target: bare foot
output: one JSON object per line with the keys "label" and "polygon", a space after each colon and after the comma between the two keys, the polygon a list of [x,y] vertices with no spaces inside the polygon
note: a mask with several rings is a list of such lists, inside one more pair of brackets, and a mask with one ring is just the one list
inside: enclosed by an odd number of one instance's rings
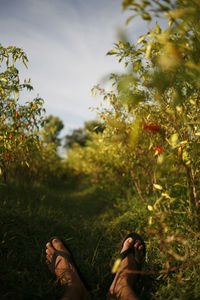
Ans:
{"label": "bare foot", "polygon": [[[131,272],[134,270],[138,270],[138,265],[133,254],[134,253],[130,253],[122,260],[118,270],[112,283],[109,290],[110,295],[118,299],[138,299],[134,293],[133,290],[134,286],[136,286],[137,282],[138,275]],[[134,246],[137,250],[138,258],[142,264],[145,260],[144,255],[143,246],[140,241],[136,240],[135,245],[133,238],[127,238],[124,243],[122,248],[121,253],[128,249],[128,248],[134,244]]]}
{"label": "bare foot", "polygon": [[[55,262],[55,273],[59,282],[63,285],[63,284],[67,284],[68,290],[67,294],[69,295],[65,298],[62,299],[87,299],[88,293],[83,283],[80,278],[76,269],[71,260],[66,258],[61,255],[58,255]],[[46,262],[51,270],[51,266],[53,257],[55,250],[61,251],[69,255],[70,258],[70,254],[69,252],[63,244],[58,238],[54,238],[51,243],[49,241],[46,245]]]}

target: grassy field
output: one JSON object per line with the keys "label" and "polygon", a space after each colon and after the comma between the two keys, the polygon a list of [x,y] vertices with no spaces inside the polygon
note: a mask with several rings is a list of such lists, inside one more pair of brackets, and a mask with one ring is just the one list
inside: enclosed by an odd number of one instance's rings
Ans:
{"label": "grassy field", "polygon": [[[124,202],[108,192],[84,182],[71,182],[48,186],[27,186],[22,189],[12,185],[6,187],[2,185],[0,189],[1,197],[1,251],[1,299],[59,299],[62,294],[62,288],[56,284],[55,279],[49,271],[45,263],[45,245],[49,238],[56,235],[62,237],[69,246],[91,290],[91,299],[106,299],[108,289],[112,280],[111,268],[115,258],[119,251],[121,242],[125,234],[131,231],[136,231],[144,236],[147,246],[147,261],[143,269],[149,270],[154,262],[154,268],[161,268],[159,253],[155,245],[143,231],[147,219],[148,211],[138,199],[128,198]],[[184,282],[182,286],[173,277],[175,273],[164,275],[143,275],[139,288],[143,299],[198,299],[199,292],[197,282],[197,267],[193,272],[193,277]]]}

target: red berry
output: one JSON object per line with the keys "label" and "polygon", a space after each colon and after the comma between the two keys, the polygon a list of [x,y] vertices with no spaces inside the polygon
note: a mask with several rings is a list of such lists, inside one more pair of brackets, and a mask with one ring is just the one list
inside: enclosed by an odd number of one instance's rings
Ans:
{"label": "red berry", "polygon": [[164,149],[156,147],[154,147],[154,150],[156,150],[160,152],[164,152]]}
{"label": "red berry", "polygon": [[148,132],[148,130],[154,133],[159,132],[160,132],[161,129],[160,126],[159,126],[156,124],[144,124],[144,130],[147,130]]}

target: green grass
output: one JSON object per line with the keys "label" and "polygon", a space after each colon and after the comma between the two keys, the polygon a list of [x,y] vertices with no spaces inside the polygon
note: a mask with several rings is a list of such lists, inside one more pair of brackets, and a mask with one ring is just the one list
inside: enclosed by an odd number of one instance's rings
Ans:
{"label": "green grass", "polygon": [[[95,227],[96,218],[108,207],[108,202],[103,194],[91,187],[69,186],[64,184],[52,187],[42,186],[27,187],[23,190],[19,188],[9,186],[8,189],[1,188],[1,197],[3,200],[1,204],[1,288],[1,294],[3,299],[55,299],[60,297],[59,290],[52,279],[52,275],[47,268],[45,262],[45,244],[51,236],[57,235],[65,239],[74,254],[77,264],[80,265],[86,279],[94,290],[94,294],[99,293],[98,288],[103,283],[104,285],[103,275],[110,276],[110,268],[109,263],[106,271],[102,265],[96,266],[99,262],[100,249],[105,240],[104,232]],[[105,260],[110,258],[111,254],[108,248],[106,257],[100,257],[105,266]],[[101,273],[101,279],[99,279]]]}
{"label": "green grass", "polygon": [[[111,267],[120,249],[120,244],[125,234],[131,231],[136,231],[144,236],[147,246],[147,261],[143,269],[150,270],[153,264],[158,269],[162,267],[162,259],[156,246],[156,237],[150,238],[147,232],[143,232],[148,219],[148,212],[145,205],[135,197],[131,196],[123,200],[108,192],[100,190],[96,186],[92,186],[88,183],[80,182],[72,183],[63,183],[47,186],[37,185],[21,188],[11,185],[7,187],[1,186],[0,192],[1,198],[1,210],[0,215],[1,225],[0,229],[1,237],[1,270],[1,299],[59,299],[63,292],[62,288],[56,284],[55,279],[48,269],[45,262],[45,245],[49,238],[56,235],[62,237],[69,246],[73,253],[76,261],[91,288],[92,299],[106,299],[106,295],[112,280]],[[197,299],[200,293],[197,283],[198,270],[194,266],[193,271],[183,270],[182,276],[188,280],[177,283],[177,272],[161,276],[149,275],[142,276],[141,283],[139,287],[142,299]]]}

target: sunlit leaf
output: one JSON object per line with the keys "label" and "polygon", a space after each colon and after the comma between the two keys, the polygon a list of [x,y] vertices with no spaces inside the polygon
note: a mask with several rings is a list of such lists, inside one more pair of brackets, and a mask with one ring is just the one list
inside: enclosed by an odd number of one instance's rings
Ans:
{"label": "sunlit leaf", "polygon": [[151,39],[146,49],[146,55],[145,56],[147,60],[149,57],[150,57],[152,48],[153,41]]}
{"label": "sunlit leaf", "polygon": [[122,260],[123,259],[119,258],[114,262],[114,264],[112,268],[112,272],[111,270],[112,274],[115,274],[118,270]]}
{"label": "sunlit leaf", "polygon": [[162,193],[161,195],[166,198],[169,199],[170,199],[170,196],[166,193]]}
{"label": "sunlit leaf", "polygon": [[112,55],[117,54],[117,50],[113,49],[109,51],[108,51],[106,55]]}
{"label": "sunlit leaf", "polygon": [[157,184],[153,184],[154,188],[160,190],[164,189],[162,187],[162,186]]}
{"label": "sunlit leaf", "polygon": [[171,136],[169,140],[171,145],[174,146],[175,146],[177,142],[179,137],[178,134],[179,133],[176,133],[172,135]]}
{"label": "sunlit leaf", "polygon": [[121,42],[119,39],[118,43],[119,47],[124,48],[126,46],[122,43],[124,42]]}
{"label": "sunlit leaf", "polygon": [[152,225],[153,223],[153,219],[151,215],[149,218],[148,224],[149,222],[149,225]]}
{"label": "sunlit leaf", "polygon": [[5,78],[0,78],[1,80],[2,81],[6,83],[9,81]]}
{"label": "sunlit leaf", "polygon": [[146,35],[142,35],[138,40],[136,44],[140,44],[143,40],[144,42],[144,40],[146,37]]}
{"label": "sunlit leaf", "polygon": [[156,31],[159,35],[161,33],[161,29],[158,24],[157,21],[155,27],[156,27]]}
{"label": "sunlit leaf", "polygon": [[149,205],[147,207],[149,211],[153,211],[153,206]]}
{"label": "sunlit leaf", "polygon": [[126,21],[127,26],[132,20],[133,20],[134,16],[130,16]]}

